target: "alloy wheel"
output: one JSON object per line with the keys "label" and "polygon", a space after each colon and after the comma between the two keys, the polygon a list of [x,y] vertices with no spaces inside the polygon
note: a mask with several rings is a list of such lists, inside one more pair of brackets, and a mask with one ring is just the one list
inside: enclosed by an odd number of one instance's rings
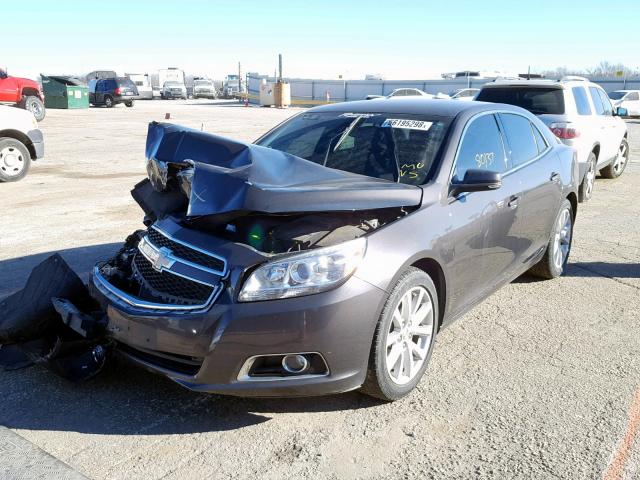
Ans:
{"label": "alloy wheel", "polygon": [[618,153],[614,162],[613,168],[617,176],[624,170],[625,165],[627,161],[628,147],[626,142],[622,142],[619,148]]}
{"label": "alloy wheel", "polygon": [[590,163],[589,168],[586,174],[585,179],[586,185],[585,196],[588,200],[591,197],[594,187],[596,175],[596,168],[595,161]]}
{"label": "alloy wheel", "polygon": [[572,227],[572,219],[570,210],[566,207],[560,214],[557,221],[553,250],[553,259],[555,267],[561,270],[568,256],[571,243]]}
{"label": "alloy wheel", "polygon": [[0,150],[0,169],[7,177],[14,177],[21,174],[25,167],[25,160],[20,150],[13,146],[8,146]]}
{"label": "alloy wheel", "polygon": [[42,113],[42,110],[40,104],[36,101],[30,101],[28,105],[27,110],[31,112],[36,118],[40,117]]}
{"label": "alloy wheel", "polygon": [[434,330],[434,313],[432,300],[430,295],[424,287],[418,286],[407,291],[402,297],[395,309],[386,339],[386,365],[388,374],[393,382],[400,385],[408,383],[418,374],[428,355]]}

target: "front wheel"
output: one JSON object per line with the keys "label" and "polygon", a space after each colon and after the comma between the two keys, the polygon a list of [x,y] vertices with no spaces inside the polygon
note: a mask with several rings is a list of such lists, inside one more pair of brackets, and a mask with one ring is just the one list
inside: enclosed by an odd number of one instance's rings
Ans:
{"label": "front wheel", "polygon": [[43,103],[38,97],[34,96],[27,96],[23,101],[21,107],[33,114],[37,121],[42,121],[45,117],[46,111]]}
{"label": "front wheel", "polygon": [[614,179],[621,176],[628,162],[629,153],[629,149],[627,140],[623,138],[619,147],[618,152],[615,158],[612,163],[605,167],[600,171],[603,177],[610,179]]}
{"label": "front wheel", "polygon": [[12,182],[17,181],[25,177],[29,169],[31,161],[30,153],[25,145],[18,140],[8,137],[0,138],[0,182]]}
{"label": "front wheel", "polygon": [[569,200],[565,199],[562,203],[558,214],[554,223],[553,230],[543,258],[535,265],[530,269],[530,273],[541,278],[550,279],[555,278],[563,274],[567,264],[571,248],[573,235],[573,208]]}
{"label": "front wheel", "polygon": [[429,276],[421,270],[410,267],[401,276],[388,298],[377,325],[373,341],[366,378],[360,390],[366,394],[387,401],[397,400],[405,396],[418,384],[426,369],[433,347],[437,329],[438,315],[437,292],[434,284]]}

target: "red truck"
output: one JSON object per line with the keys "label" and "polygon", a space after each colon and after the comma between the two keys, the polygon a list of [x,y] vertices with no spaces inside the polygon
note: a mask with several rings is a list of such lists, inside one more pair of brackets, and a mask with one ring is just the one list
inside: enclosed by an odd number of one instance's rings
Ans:
{"label": "red truck", "polygon": [[9,76],[4,70],[0,69],[0,104],[14,105],[29,111],[33,114],[38,121],[42,120],[45,116],[44,95],[40,86],[37,82],[29,79]]}

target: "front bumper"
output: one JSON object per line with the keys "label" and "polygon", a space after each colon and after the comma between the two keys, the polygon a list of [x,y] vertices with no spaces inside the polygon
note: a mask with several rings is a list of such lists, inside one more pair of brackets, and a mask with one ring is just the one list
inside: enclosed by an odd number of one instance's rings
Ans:
{"label": "front bumper", "polygon": [[163,94],[165,98],[185,98],[187,97],[187,93],[185,92],[180,93],[178,92],[164,92]]}
{"label": "front bumper", "polygon": [[44,155],[44,141],[42,131],[38,129],[35,129],[28,132],[27,131],[27,135],[31,141],[35,152],[35,159],[41,159]]}
{"label": "front bumper", "polygon": [[[91,283],[93,295],[106,309],[109,322],[107,327],[108,335],[122,345],[121,352],[135,362],[163,375],[192,390],[242,396],[305,396],[337,393],[356,389],[364,382],[374,330],[387,293],[354,276],[336,290],[308,296],[260,302],[235,303],[231,288],[225,288],[216,302],[208,311],[201,313],[149,312],[124,303],[103,288],[94,276]],[[316,352],[322,355],[328,367],[329,375],[260,379],[238,379],[242,367],[249,358],[257,355],[280,354],[298,352]],[[173,366],[166,358],[188,361],[196,365],[192,373]]]}

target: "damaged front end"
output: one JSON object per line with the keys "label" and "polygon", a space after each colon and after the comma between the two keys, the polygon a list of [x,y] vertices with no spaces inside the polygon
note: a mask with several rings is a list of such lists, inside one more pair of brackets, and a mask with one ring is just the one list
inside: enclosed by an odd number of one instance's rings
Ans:
{"label": "damaged front end", "polygon": [[[333,246],[363,237],[417,209],[422,199],[422,188],[328,168],[280,151],[235,141],[174,125],[155,123],[149,125],[146,149],[148,178],[136,185],[131,194],[145,213],[144,222],[146,229],[132,233],[115,256],[95,266],[88,290],[57,255],[35,269],[25,289],[4,301],[0,323],[0,363],[3,351],[16,367],[25,356],[12,355],[16,347],[32,361],[59,365],[57,360],[76,356],[81,365],[66,366],[67,377],[88,378],[102,367],[107,352],[113,345],[126,347],[130,344],[159,362],[172,362],[172,369],[200,362],[212,340],[208,339],[196,347],[185,346],[182,340],[168,347],[173,337],[148,334],[152,326],[145,325],[145,334],[133,339],[127,321],[107,315],[113,309],[139,316],[160,315],[203,314],[209,311],[223,293],[227,303],[237,302],[237,293],[246,274],[262,263],[298,252]],[[27,298],[37,299],[30,311],[11,315],[28,304]],[[54,275],[50,265],[66,266]],[[66,281],[50,280],[56,275],[65,277]],[[58,284],[61,288],[42,288],[47,284]]]}

